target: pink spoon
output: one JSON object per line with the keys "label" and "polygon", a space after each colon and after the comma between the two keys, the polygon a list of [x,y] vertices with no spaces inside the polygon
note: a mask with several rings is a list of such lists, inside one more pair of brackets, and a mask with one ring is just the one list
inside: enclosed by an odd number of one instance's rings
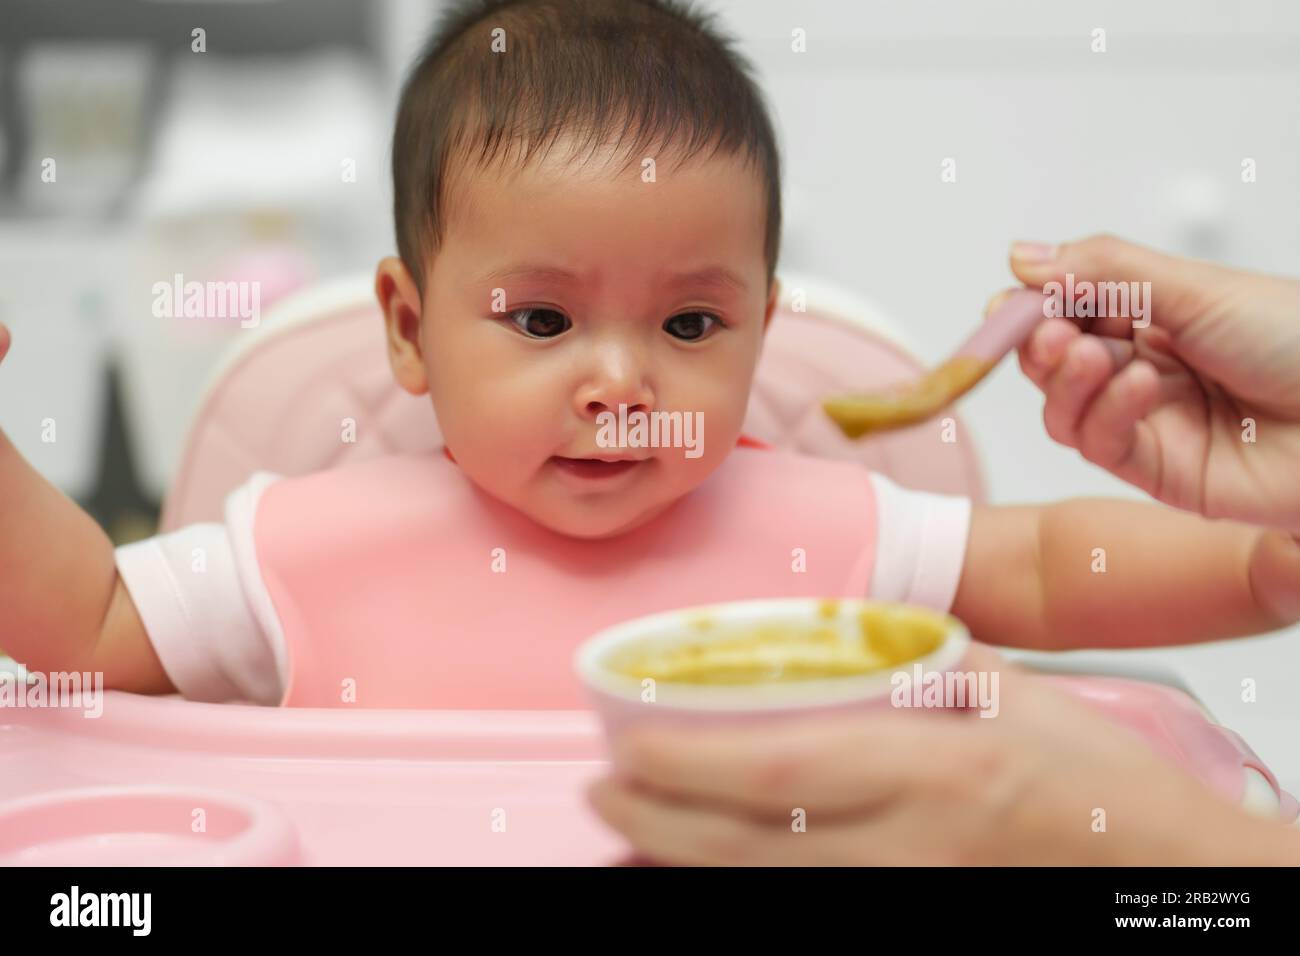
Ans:
{"label": "pink spoon", "polygon": [[931,418],[974,387],[1011,351],[1023,342],[1044,317],[1045,294],[1032,289],[1017,289],[1003,295],[994,305],[985,321],[949,359],[912,382],[871,393],[837,396],[823,401],[823,408],[847,437],[856,438],[868,433],[913,425]]}

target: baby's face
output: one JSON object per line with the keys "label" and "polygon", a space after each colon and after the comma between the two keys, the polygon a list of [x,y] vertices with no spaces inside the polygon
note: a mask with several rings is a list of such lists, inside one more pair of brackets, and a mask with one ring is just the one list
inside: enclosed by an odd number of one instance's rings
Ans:
{"label": "baby's face", "polygon": [[[779,290],[768,288],[763,250],[765,209],[759,175],[734,157],[695,158],[680,168],[662,160],[648,183],[638,163],[621,172],[606,152],[572,163],[563,141],[545,158],[525,168],[466,173],[449,192],[451,197],[443,245],[428,261],[417,336],[395,319],[403,298],[417,295],[399,259],[382,262],[377,286],[388,317],[390,349],[395,373],[409,392],[429,391],[448,449],[475,484],[555,531],[586,539],[613,536],[649,520],[702,482],[732,451],[741,428],[764,335]],[[641,416],[648,439],[691,441],[695,447],[642,447],[630,440],[613,447],[601,444],[603,412],[616,420],[604,435],[617,439],[621,405],[629,427]],[[635,459],[634,463],[614,466],[576,459]],[[683,428],[656,428],[670,411]]]}

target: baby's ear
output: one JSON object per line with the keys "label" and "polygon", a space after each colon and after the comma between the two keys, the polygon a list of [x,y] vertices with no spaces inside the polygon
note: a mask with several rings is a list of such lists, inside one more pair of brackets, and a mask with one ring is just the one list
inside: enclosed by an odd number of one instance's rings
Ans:
{"label": "baby's ear", "polygon": [[386,257],[380,261],[376,271],[375,291],[384,319],[389,362],[398,385],[413,395],[420,395],[428,392],[428,388],[420,337],[422,308],[418,288],[404,262],[399,257]]}
{"label": "baby's ear", "polygon": [[766,332],[776,308],[780,298],[781,285],[780,280],[774,277],[770,284],[769,295],[765,312],[763,331]]}

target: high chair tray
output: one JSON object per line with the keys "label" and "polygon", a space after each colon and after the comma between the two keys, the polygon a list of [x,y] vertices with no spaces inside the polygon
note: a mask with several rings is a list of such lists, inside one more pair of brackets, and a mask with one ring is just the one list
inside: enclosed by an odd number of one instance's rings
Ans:
{"label": "high chair tray", "polygon": [[[626,862],[628,848],[587,809],[585,788],[604,771],[603,740],[594,714],[568,711],[460,711],[284,709],[154,698],[108,691],[94,708],[0,707],[0,865],[598,865]],[[1297,804],[1239,736],[1211,721],[1184,692],[1159,684],[1112,677],[1053,676],[1049,679],[1144,737],[1159,752],[1232,801],[1286,821],[1296,820]]]}
{"label": "high chair tray", "polygon": [[580,712],[493,712],[301,710],[190,702],[110,691],[103,694],[101,717],[86,717],[81,709],[0,708],[0,865],[234,864],[239,865],[595,865],[621,862],[628,849],[587,807],[584,788],[603,771],[602,739],[594,716]]}

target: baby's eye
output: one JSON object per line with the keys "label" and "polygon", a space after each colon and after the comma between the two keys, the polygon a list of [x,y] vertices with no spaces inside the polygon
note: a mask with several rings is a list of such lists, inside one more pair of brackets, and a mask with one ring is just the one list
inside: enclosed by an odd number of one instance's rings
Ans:
{"label": "baby's eye", "polygon": [[568,329],[571,325],[567,317],[554,310],[542,308],[525,308],[514,310],[509,316],[512,322],[526,335],[533,338],[549,338],[557,336]]}
{"label": "baby's eye", "polygon": [[713,326],[721,325],[719,319],[714,315],[703,312],[689,312],[674,316],[665,322],[664,327],[670,334],[684,341],[698,341],[703,339]]}

